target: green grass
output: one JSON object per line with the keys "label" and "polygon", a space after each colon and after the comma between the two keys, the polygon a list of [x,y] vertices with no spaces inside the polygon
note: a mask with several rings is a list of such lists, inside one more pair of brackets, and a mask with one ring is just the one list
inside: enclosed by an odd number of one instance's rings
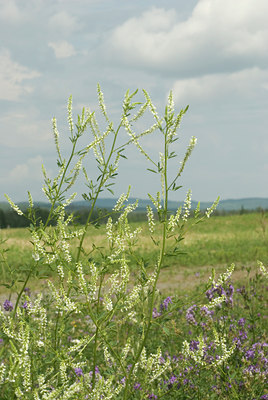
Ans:
{"label": "green grass", "polygon": [[[238,280],[242,274],[238,273],[242,269],[256,264],[256,260],[260,259],[264,264],[268,264],[268,234],[266,230],[267,216],[259,213],[249,213],[251,214],[220,216],[214,216],[195,226],[187,233],[180,245],[181,254],[173,257],[167,257],[165,261],[165,267],[161,273],[159,285],[164,290],[177,289],[190,289],[196,286],[200,278],[205,280],[211,272],[211,267],[216,268],[217,272],[223,271],[229,265],[234,262],[236,266],[236,273]],[[8,249],[6,256],[11,268],[21,272],[21,278],[25,277],[25,272],[33,262],[31,240],[29,231],[25,227],[15,229],[4,229],[0,231],[0,237],[7,240],[3,247]],[[142,257],[146,264],[157,258],[158,253],[150,238],[146,222],[134,222],[130,225],[135,230],[138,226],[142,227],[141,239],[137,245],[135,250],[137,258]],[[107,241],[105,235],[105,225],[97,229],[92,227],[88,230],[84,246],[87,252],[92,249],[93,244],[107,249]],[[54,275],[45,264],[40,272],[42,277]],[[2,262],[0,269],[1,282],[4,277],[4,271],[8,273],[6,268]],[[74,256],[76,251],[76,245],[74,242],[73,249]],[[133,272],[135,270],[135,259],[132,263]],[[155,236],[156,240],[158,236],[157,230]],[[35,286],[38,286],[36,281]]]}

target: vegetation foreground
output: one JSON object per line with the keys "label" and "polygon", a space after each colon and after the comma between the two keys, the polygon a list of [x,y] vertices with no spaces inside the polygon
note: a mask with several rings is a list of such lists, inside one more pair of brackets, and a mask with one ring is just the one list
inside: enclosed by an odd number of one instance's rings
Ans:
{"label": "vegetation foreground", "polygon": [[[168,197],[170,192],[182,189],[177,183],[196,142],[192,137],[183,159],[172,179],[168,170],[169,161],[177,155],[169,149],[177,142],[176,132],[186,109],[175,115],[171,92],[165,109],[164,118],[160,118],[148,94],[144,91],[145,102],[132,102],[136,93],[127,92],[123,104],[122,118],[116,129],[110,121],[104,104],[102,92],[98,86],[99,105],[108,127],[103,134],[99,128],[95,114],[86,109],[73,123],[71,97],[68,104],[68,117],[72,147],[67,159],[61,154],[57,124],[53,118],[53,130],[58,157],[59,174],[52,180],[43,168],[45,184],[43,190],[52,205],[46,222],[41,223],[36,216],[32,198],[29,192],[29,209],[24,213],[7,197],[11,206],[19,215],[24,214],[31,222],[30,229],[1,230],[1,264],[2,302],[0,310],[0,398],[4,400],[21,399],[37,400],[68,399],[242,399],[251,400],[268,399],[267,386],[267,321],[265,313],[268,273],[263,263],[267,263],[267,239],[265,214],[249,214],[208,219],[216,208],[218,200],[202,214],[198,206],[190,219],[191,191],[187,192],[184,205],[173,214],[168,213]],[[160,182],[160,190],[154,195],[148,194],[153,204],[147,207],[147,223],[128,223],[128,215],[138,206],[127,202],[131,189],[119,198],[105,225],[96,230],[92,217],[97,198],[103,190],[111,190],[120,159],[125,157],[125,148],[133,143],[151,164],[148,169]],[[72,216],[66,214],[65,209],[75,196],[65,197],[81,172],[83,172],[88,192],[83,195],[90,205],[87,222],[84,226],[72,226]],[[140,145],[141,138],[156,131],[162,135],[163,147],[158,160]],[[89,178],[82,164],[91,150],[94,154],[99,175],[95,181]],[[152,126],[137,135],[133,130],[133,124],[149,110],[154,120]],[[88,127],[92,135],[92,142],[78,149],[79,140]],[[127,132],[129,138],[124,142],[117,142],[121,128]]]}

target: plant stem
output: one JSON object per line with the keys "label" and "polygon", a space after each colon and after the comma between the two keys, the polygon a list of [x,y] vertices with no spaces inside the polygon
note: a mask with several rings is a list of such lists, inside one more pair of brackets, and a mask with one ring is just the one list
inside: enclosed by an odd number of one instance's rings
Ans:
{"label": "plant stem", "polygon": [[90,221],[96,202],[101,191],[103,185],[105,181],[107,169],[112,156],[113,155],[116,142],[119,131],[122,125],[121,121],[115,133],[110,153],[106,162],[104,166],[104,169],[102,173],[102,177],[96,193],[92,203],[91,208],[86,221],[83,234],[80,240],[76,260],[77,263],[79,261],[83,243],[85,238],[88,227],[90,223]]}
{"label": "plant stem", "polygon": [[149,309],[148,324],[145,332],[144,337],[141,343],[134,361],[129,371],[128,377],[126,381],[123,400],[127,400],[128,392],[128,388],[132,373],[141,355],[142,351],[145,346],[151,328],[152,322],[152,317],[155,298],[156,290],[157,283],[159,278],[161,268],[165,254],[166,244],[167,228],[167,224],[168,190],[169,192],[168,185],[167,171],[168,151],[168,145],[167,141],[168,133],[168,128],[166,128],[165,133],[165,137],[164,170],[164,189],[165,187],[164,196],[165,194],[164,202],[163,219],[162,240],[162,244],[158,261],[155,279],[153,285],[152,294]]}

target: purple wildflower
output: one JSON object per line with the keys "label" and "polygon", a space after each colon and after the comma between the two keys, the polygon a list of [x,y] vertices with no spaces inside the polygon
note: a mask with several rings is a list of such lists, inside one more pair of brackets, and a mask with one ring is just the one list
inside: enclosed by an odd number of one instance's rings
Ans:
{"label": "purple wildflower", "polygon": [[189,324],[192,324],[197,325],[197,323],[195,319],[195,315],[194,311],[197,306],[196,305],[192,305],[194,306],[189,307],[186,312],[186,319]]}
{"label": "purple wildflower", "polygon": [[255,351],[251,349],[250,349],[246,351],[245,356],[247,360],[252,359],[255,357]]}
{"label": "purple wildflower", "polygon": [[139,383],[135,383],[134,388],[136,390],[142,390],[141,384]]}
{"label": "purple wildflower", "polygon": [[158,397],[152,393],[153,394],[149,394],[148,397],[150,399],[157,399]]}
{"label": "purple wildflower", "polygon": [[216,286],[214,286],[206,292],[206,296],[210,302],[214,299],[215,295],[217,296],[215,297],[224,296],[225,296],[225,303],[228,305],[232,306],[233,304],[233,297],[234,289],[233,285],[229,283],[229,285],[226,290],[220,285]]}
{"label": "purple wildflower", "polygon": [[153,318],[157,318],[157,317],[161,316],[161,312],[158,312],[156,308],[154,307],[152,315]]}
{"label": "purple wildflower", "polygon": [[212,311],[207,308],[206,306],[202,306],[200,309],[201,313],[205,315],[206,316],[210,316],[212,315]]}
{"label": "purple wildflower", "polygon": [[84,375],[82,370],[79,366],[78,368],[75,368],[75,373],[77,377],[85,376]]}
{"label": "purple wildflower", "polygon": [[7,311],[12,311],[13,309],[13,305],[11,301],[7,300],[5,300],[5,302],[3,304],[4,309]]}
{"label": "purple wildflower", "polygon": [[177,377],[174,375],[173,374],[169,380],[169,383],[172,384],[173,384],[177,381]]}
{"label": "purple wildflower", "polygon": [[29,287],[25,287],[24,290],[25,294],[29,296],[31,295],[31,292]]}
{"label": "purple wildflower", "polygon": [[31,306],[31,303],[27,301],[26,300],[22,306],[22,308],[27,309]]}
{"label": "purple wildflower", "polygon": [[245,325],[246,319],[244,318],[240,318],[237,323],[239,324],[237,325],[243,327]]}
{"label": "purple wildflower", "polygon": [[99,370],[98,366],[95,366],[95,372],[96,374],[100,374],[100,370]]}
{"label": "purple wildflower", "polygon": [[229,285],[226,291],[226,299],[225,301],[227,305],[233,306],[233,300],[234,288],[232,284],[229,284]]}
{"label": "purple wildflower", "polygon": [[168,304],[171,303],[172,305],[172,300],[170,296],[166,297],[168,298],[165,298],[163,302],[160,306],[161,309],[163,310],[163,309],[167,310],[168,308]]}
{"label": "purple wildflower", "polygon": [[172,375],[169,380],[165,381],[164,382],[165,385],[167,385],[167,388],[170,389],[171,389],[175,382],[177,382],[177,377],[174,375]]}
{"label": "purple wildflower", "polygon": [[191,351],[198,350],[199,346],[199,341],[193,340],[190,342],[190,346],[189,346]]}

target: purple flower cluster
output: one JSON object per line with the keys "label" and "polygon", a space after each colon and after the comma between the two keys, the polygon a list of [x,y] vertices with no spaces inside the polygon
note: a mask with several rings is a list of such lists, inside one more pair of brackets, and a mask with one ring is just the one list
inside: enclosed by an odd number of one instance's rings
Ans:
{"label": "purple flower cluster", "polygon": [[31,303],[30,302],[26,300],[23,304],[22,307],[23,308],[26,310],[31,306]]}
{"label": "purple flower cluster", "polygon": [[210,302],[216,297],[225,296],[225,301],[226,305],[233,306],[233,300],[234,288],[232,284],[230,282],[227,287],[227,288],[224,289],[223,286],[220,285],[214,286],[206,292],[206,296]]}
{"label": "purple flower cluster", "polygon": [[194,311],[197,307],[197,305],[193,305],[187,309],[186,314],[186,319],[188,323],[193,325],[197,325],[197,322],[195,318],[195,311]]}
{"label": "purple flower cluster", "polygon": [[142,390],[141,384],[137,382],[137,383],[134,384],[134,389],[137,390]]}
{"label": "purple flower cluster", "polygon": [[148,399],[157,399],[158,398],[157,395],[156,395],[152,393],[150,394],[148,394]]}
{"label": "purple flower cluster", "polygon": [[84,374],[81,368],[79,366],[77,369],[76,367],[74,371],[77,377],[81,377],[85,375]]}
{"label": "purple flower cluster", "polygon": [[169,304],[172,304],[172,300],[170,296],[169,296],[162,301],[164,302],[160,304],[160,310],[159,312],[155,306],[153,309],[152,317],[155,318],[160,317],[164,311],[167,311],[168,309]]}
{"label": "purple flower cluster", "polygon": [[168,296],[168,297],[164,299],[163,303],[160,304],[161,311],[162,310],[166,310],[168,309],[168,305],[171,304],[172,304],[172,300],[170,296]]}
{"label": "purple flower cluster", "polygon": [[13,305],[11,301],[9,300],[5,300],[5,302],[3,304],[4,309],[7,311],[12,311],[13,309]]}

